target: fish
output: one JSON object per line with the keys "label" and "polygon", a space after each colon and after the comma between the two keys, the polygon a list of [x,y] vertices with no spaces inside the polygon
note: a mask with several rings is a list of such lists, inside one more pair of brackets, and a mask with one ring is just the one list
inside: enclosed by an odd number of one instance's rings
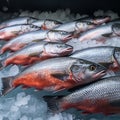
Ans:
{"label": "fish", "polygon": [[48,59],[54,57],[64,56],[68,55],[73,51],[73,47],[69,45],[62,43],[53,42],[41,41],[42,42],[34,43],[32,44],[27,46],[20,50],[10,55],[6,58],[2,60],[1,61],[0,63],[1,69],[6,67],[7,66],[13,64],[11,65],[17,64],[15,65],[20,65],[24,66],[32,64],[38,61],[42,61],[46,59]]}
{"label": "fish", "polygon": [[23,17],[19,17],[10,19],[5,21],[1,23],[0,24],[0,29],[10,26],[16,25],[27,24],[31,24],[39,19],[31,17],[25,16]]}
{"label": "fish", "polygon": [[87,17],[80,19],[75,20],[70,22],[64,23],[63,24],[58,26],[59,27],[53,28],[56,30],[62,30],[70,32],[80,33],[96,27],[96,26],[101,24],[110,20],[110,17],[106,16],[107,17],[94,17],[90,18],[92,17]]}
{"label": "fish", "polygon": [[40,19],[42,20],[38,20],[32,23],[34,25],[41,27],[41,29],[46,30],[50,30],[62,24],[62,22],[56,20],[48,19]]}
{"label": "fish", "polygon": [[17,37],[17,36],[22,34],[25,33],[32,31],[40,30],[41,28],[37,26],[33,25],[32,25],[26,24],[28,25],[17,25],[11,26],[1,29],[0,30],[0,40],[3,40],[8,41],[12,39],[13,38]]}
{"label": "fish", "polygon": [[118,36],[120,36],[120,23],[110,23],[108,24],[99,26],[93,29],[89,30],[86,32],[82,33],[78,39],[78,40],[82,42],[83,41],[88,40],[89,41],[94,40],[98,42],[103,42],[103,44],[106,40],[107,39],[111,37]]}
{"label": "fish", "polygon": [[56,92],[70,88],[71,88],[74,86],[85,84],[92,81],[96,80],[99,78],[103,77],[106,73],[106,69],[104,66],[90,62],[85,60],[73,58],[65,57],[60,57],[56,58],[53,58],[36,63],[25,69],[21,72],[18,75],[5,78],[2,78],[3,88],[1,92],[2,94],[0,95],[5,95],[14,89],[19,86],[21,86],[24,88],[30,88],[32,87],[38,90],[45,90],[49,91]]}
{"label": "fish", "polygon": [[73,33],[69,32],[54,30],[37,30],[39,31],[35,31],[27,33],[26,33],[15,38],[9,41],[5,44],[2,47],[0,51],[1,55],[2,54],[7,51],[13,51],[11,52],[17,51],[21,49],[29,44],[31,44],[33,42],[39,42],[45,40],[45,41],[54,42],[64,42],[64,43],[71,39],[72,38],[72,34]]}
{"label": "fish", "polygon": [[113,76],[115,77],[104,78],[106,79],[101,79],[98,81],[92,83],[88,85],[81,88],[82,87],[77,88],[79,89],[67,95],[62,97],[63,96],[52,96],[54,97],[48,96],[44,96],[44,99],[47,103],[50,110],[54,113],[61,112],[71,108],[74,108],[78,110],[82,111],[83,114],[90,114],[97,113],[101,113],[105,115],[118,114],[120,114],[120,76]]}
{"label": "fish", "polygon": [[70,57],[83,59],[91,61],[97,63],[104,65],[110,70],[115,71],[115,72],[120,71],[120,47],[104,46],[97,46],[99,47],[94,47],[88,48],[81,50],[79,50],[71,54]]}

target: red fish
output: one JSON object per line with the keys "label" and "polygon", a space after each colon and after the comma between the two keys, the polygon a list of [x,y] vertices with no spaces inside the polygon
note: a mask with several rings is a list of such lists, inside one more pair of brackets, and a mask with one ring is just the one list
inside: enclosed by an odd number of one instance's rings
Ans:
{"label": "red fish", "polygon": [[65,57],[54,58],[43,61],[35,64],[29,67],[22,72],[17,75],[18,76],[13,77],[3,78],[2,80],[3,84],[3,88],[2,93],[3,95],[7,93],[17,87],[22,85],[23,87],[27,88],[31,87],[35,88],[39,90],[43,90],[56,91],[54,92],[59,91],[65,89],[71,88],[74,86],[85,84],[100,78],[105,75],[106,68],[98,64],[97,64],[87,61],[80,59],[71,58]]}

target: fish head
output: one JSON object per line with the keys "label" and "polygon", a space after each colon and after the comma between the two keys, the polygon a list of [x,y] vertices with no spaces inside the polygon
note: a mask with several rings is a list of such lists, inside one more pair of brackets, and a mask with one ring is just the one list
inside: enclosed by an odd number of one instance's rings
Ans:
{"label": "fish head", "polygon": [[112,26],[112,30],[115,35],[120,36],[120,23],[114,23]]}
{"label": "fish head", "polygon": [[72,39],[73,35],[73,32],[70,32],[58,30],[50,30],[47,34],[47,39],[48,37],[49,41],[53,41],[56,42],[54,41],[59,42],[66,42],[71,39]]}
{"label": "fish head", "polygon": [[51,42],[49,42],[45,44],[44,48],[46,52],[52,56],[64,56],[69,54],[73,51],[73,47],[67,44],[61,43]]}
{"label": "fish head", "polygon": [[76,30],[81,32],[85,31],[89,29],[95,28],[96,24],[93,23],[89,21],[76,21]]}
{"label": "fish head", "polygon": [[120,67],[120,48],[118,47],[115,48],[114,56],[118,64],[118,67]]}
{"label": "fish head", "polygon": [[91,22],[97,25],[99,25],[103,23],[105,23],[111,20],[111,17],[109,16],[96,16],[98,17],[93,17],[95,18],[91,19]]}
{"label": "fish head", "polygon": [[70,69],[70,70],[75,81],[83,83],[91,82],[89,81],[95,80],[102,77],[106,74],[106,70],[108,70],[103,66],[102,65],[91,62],[84,60],[81,59],[80,61],[80,59],[72,65]]}
{"label": "fish head", "polygon": [[61,22],[54,20],[46,19],[42,27],[44,28],[42,29],[51,29],[56,27],[62,24]]}

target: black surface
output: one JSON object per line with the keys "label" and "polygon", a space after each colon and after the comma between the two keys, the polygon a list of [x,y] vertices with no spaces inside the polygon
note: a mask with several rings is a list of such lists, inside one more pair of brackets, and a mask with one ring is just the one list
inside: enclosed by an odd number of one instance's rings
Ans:
{"label": "black surface", "polygon": [[119,0],[8,0],[10,2],[6,2],[8,1],[6,0],[0,0],[0,8],[2,9],[3,6],[7,6],[8,7],[8,11],[16,11],[20,9],[27,10],[31,10],[31,11],[35,10],[39,10],[44,11],[49,10],[54,11],[58,9],[63,9],[70,8],[72,12],[83,13],[91,14],[92,13],[96,10],[101,9],[106,11],[107,10],[112,10],[118,13],[120,13],[120,7]]}

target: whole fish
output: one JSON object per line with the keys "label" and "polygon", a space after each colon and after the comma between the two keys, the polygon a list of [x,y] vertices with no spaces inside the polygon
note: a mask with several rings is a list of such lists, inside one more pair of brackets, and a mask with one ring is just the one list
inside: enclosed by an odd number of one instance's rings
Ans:
{"label": "whole fish", "polygon": [[11,64],[24,65],[29,65],[37,61],[40,61],[54,57],[64,56],[70,54],[72,52],[73,48],[72,46],[62,43],[51,42],[41,41],[41,42],[30,44],[32,45],[27,46],[24,48],[14,53],[1,61],[0,65],[2,68],[7,66]]}
{"label": "whole fish", "polygon": [[108,65],[105,67],[107,67],[111,70],[115,71],[119,71],[120,69],[120,49],[119,47],[103,46],[97,46],[99,47],[94,47],[85,49],[78,51],[74,52],[70,57],[83,59],[91,61],[97,63],[104,65]]}
{"label": "whole fish", "polygon": [[24,24],[30,24],[38,20],[38,19],[31,17],[23,16],[25,17],[20,17],[7,20],[1,23],[0,24],[0,29],[10,26]]}
{"label": "whole fish", "polygon": [[39,27],[34,25],[30,25],[28,24],[26,25],[17,25],[11,26],[1,29],[0,30],[0,40],[6,40],[7,41],[17,36],[27,32],[39,30],[41,28]]}
{"label": "whole fish", "polygon": [[38,20],[32,23],[34,25],[41,27],[41,29],[46,30],[50,30],[62,24],[63,23],[56,20],[49,19],[41,20],[43,19],[39,20]]}
{"label": "whole fish", "polygon": [[70,32],[74,32],[78,33],[83,32],[85,31],[96,27],[96,25],[99,25],[106,22],[110,20],[110,17],[106,16],[107,17],[97,17],[91,18],[89,17],[80,19],[70,22],[64,23],[61,25],[53,29],[58,30],[62,30]]}
{"label": "whole fish", "polygon": [[103,25],[96,28],[83,33],[84,34],[80,34],[82,35],[78,38],[80,41],[91,40],[95,40],[99,42],[105,42],[106,39],[112,37],[116,36],[120,36],[120,23],[112,23],[104,25]]}
{"label": "whole fish", "polygon": [[54,92],[59,91],[65,89],[71,88],[78,85],[82,85],[88,83],[97,79],[100,78],[106,74],[106,68],[98,64],[93,63],[85,60],[73,58],[65,57],[60,57],[58,58],[52,58],[35,64],[29,67],[22,72],[18,74],[18,75],[14,77],[2,78],[3,88],[2,93],[3,95],[8,93],[10,91],[19,86],[23,86],[25,88],[33,87],[39,90],[43,90],[56,91]]}
{"label": "whole fish", "polygon": [[103,79],[94,83],[88,85],[82,88],[80,88],[76,91],[64,97],[57,97],[51,98],[51,96],[46,96],[43,98],[47,101],[49,108],[54,112],[60,111],[58,112],[60,112],[70,108],[75,108],[82,111],[82,112],[86,114],[91,113],[102,113],[106,115],[113,114],[120,114],[120,76],[113,76],[115,77],[111,77],[104,79]]}
{"label": "whole fish", "polygon": [[72,37],[72,33],[63,31],[53,30],[48,31],[50,30],[38,30],[40,31],[35,31],[24,34],[17,37],[11,40],[4,45],[2,47],[0,51],[1,53],[2,54],[7,51],[9,50],[12,51],[17,51],[21,49],[25,46],[33,42],[41,42],[39,41],[44,40],[54,42],[65,42],[71,39]]}

